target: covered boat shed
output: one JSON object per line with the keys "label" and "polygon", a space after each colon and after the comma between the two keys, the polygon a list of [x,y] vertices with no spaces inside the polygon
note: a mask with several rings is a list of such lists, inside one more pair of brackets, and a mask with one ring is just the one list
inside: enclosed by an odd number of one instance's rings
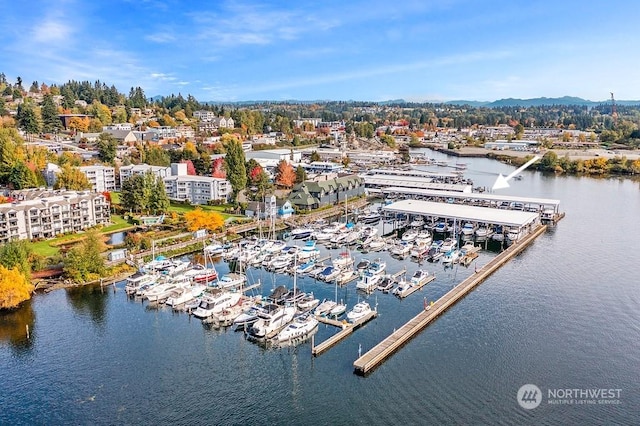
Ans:
{"label": "covered boat shed", "polygon": [[554,214],[558,214],[559,210],[560,200],[539,198],[523,197],[495,194],[475,193],[464,193],[453,191],[444,191],[428,189],[408,188],[407,187],[395,186],[382,189],[383,194],[398,196],[404,196],[416,199],[423,199],[427,201],[435,201],[486,207],[494,207],[500,209],[514,209],[520,204],[523,210],[541,212],[548,209],[553,211]]}
{"label": "covered boat shed", "polygon": [[481,207],[466,205],[446,203],[442,203],[419,200],[401,200],[383,207],[383,211],[387,213],[398,214],[402,213],[410,215],[419,215],[425,217],[439,218],[445,220],[459,220],[465,222],[485,223],[491,225],[499,225],[511,228],[517,228],[521,231],[531,231],[540,221],[540,214],[533,212],[529,212]]}

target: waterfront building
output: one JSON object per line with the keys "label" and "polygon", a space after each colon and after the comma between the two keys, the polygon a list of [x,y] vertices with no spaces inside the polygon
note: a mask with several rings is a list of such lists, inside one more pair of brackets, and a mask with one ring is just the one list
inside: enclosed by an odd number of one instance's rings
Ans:
{"label": "waterfront building", "polygon": [[206,204],[211,200],[219,200],[225,203],[231,193],[231,185],[226,179],[191,175],[187,175],[187,165],[184,163],[171,163],[171,176],[164,178],[165,188],[167,195],[169,199],[182,202],[186,201],[192,204]]}
{"label": "waterfront building", "polygon": [[26,196],[22,199],[9,203],[0,204],[0,242],[4,243],[11,240],[38,239],[52,238],[61,234],[81,231],[99,224],[110,224],[110,205],[104,194],[85,191],[56,191],[54,192],[40,192],[33,198]]}
{"label": "waterfront building", "polygon": [[323,174],[318,176],[313,180],[308,180],[294,186],[289,198],[292,206],[307,210],[314,209],[329,205],[337,205],[344,202],[347,199],[363,195],[365,194],[364,180],[360,176],[353,174]]}
{"label": "waterfront building", "polygon": [[120,180],[120,184],[130,177],[137,174],[144,174],[149,172],[156,176],[164,179],[165,178],[171,176],[171,167],[156,166],[145,164],[139,164],[135,165],[131,165],[125,166],[120,167],[119,172]]}

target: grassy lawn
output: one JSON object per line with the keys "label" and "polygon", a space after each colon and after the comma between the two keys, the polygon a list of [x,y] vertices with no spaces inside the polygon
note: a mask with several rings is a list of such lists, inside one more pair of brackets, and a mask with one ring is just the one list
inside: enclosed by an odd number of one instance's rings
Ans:
{"label": "grassy lawn", "polygon": [[195,205],[184,204],[171,201],[169,211],[174,212],[181,214],[192,211],[199,207],[204,211],[214,211],[220,214],[225,220],[230,217],[243,217],[241,216],[235,215],[224,212],[226,207],[226,206]]}
{"label": "grassy lawn", "polygon": [[[30,244],[35,254],[36,253],[46,257],[58,254],[60,243],[67,241],[82,239],[83,235],[82,233],[78,234],[64,235],[53,239],[35,242]],[[106,234],[111,233],[125,229],[132,228],[134,226],[130,224],[121,216],[112,214],[111,219],[114,224],[103,228],[100,231],[101,234]]]}

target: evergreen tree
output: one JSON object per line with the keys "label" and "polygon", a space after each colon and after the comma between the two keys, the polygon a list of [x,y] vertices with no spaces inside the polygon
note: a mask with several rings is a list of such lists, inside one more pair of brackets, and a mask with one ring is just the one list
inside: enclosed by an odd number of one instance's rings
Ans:
{"label": "evergreen tree", "polygon": [[41,126],[35,111],[33,107],[30,102],[26,102],[18,106],[16,118],[19,126],[21,128],[28,134],[39,134]]}
{"label": "evergreen tree", "polygon": [[116,139],[108,133],[101,133],[98,138],[97,145],[100,160],[106,163],[112,164],[116,156],[116,154],[118,143]]}
{"label": "evergreen tree", "polygon": [[301,166],[299,165],[296,169],[296,175],[295,184],[304,182],[307,178],[306,170]]}
{"label": "evergreen tree", "polygon": [[53,101],[52,95],[48,94],[44,96],[43,102],[41,108],[42,128],[43,132],[51,133],[57,131],[61,127],[61,123],[59,118],[57,109]]}
{"label": "evergreen tree", "polygon": [[237,203],[237,198],[240,192],[246,188],[247,178],[245,164],[245,157],[241,142],[235,138],[230,138],[225,145],[226,153],[225,160],[225,171],[232,188],[232,199],[233,203]]}

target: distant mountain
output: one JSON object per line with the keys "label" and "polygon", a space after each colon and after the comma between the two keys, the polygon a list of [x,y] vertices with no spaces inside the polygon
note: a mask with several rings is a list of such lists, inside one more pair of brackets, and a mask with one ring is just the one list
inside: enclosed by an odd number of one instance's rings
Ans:
{"label": "distant mountain", "polygon": [[[510,98],[497,100],[492,102],[484,102],[461,100],[457,100],[445,102],[446,104],[459,105],[468,105],[476,107],[484,106],[492,108],[497,107],[501,107],[520,106],[525,107],[549,105],[573,105],[594,106],[611,102],[610,100],[598,101],[591,101],[578,97],[564,96],[557,98],[549,98],[545,97],[526,99]],[[616,105],[639,105],[640,101],[626,100],[616,100]]]}

